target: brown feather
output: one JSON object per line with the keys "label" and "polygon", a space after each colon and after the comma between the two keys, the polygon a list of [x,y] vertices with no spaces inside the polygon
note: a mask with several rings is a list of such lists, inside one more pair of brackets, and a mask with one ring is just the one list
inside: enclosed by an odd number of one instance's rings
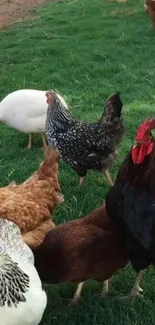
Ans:
{"label": "brown feather", "polygon": [[68,281],[79,282],[92,278],[101,281],[103,281],[111,277],[113,273],[119,269],[124,267],[128,258],[124,243],[125,241],[122,233],[108,216],[105,206],[104,205],[90,213],[87,217],[72,221],[66,223],[58,226],[54,229],[49,231],[46,235],[41,245],[34,251],[35,261],[35,265],[42,281],[46,283],[56,283]]}
{"label": "brown feather", "polygon": [[[64,201],[63,196],[60,191],[60,187],[58,179],[58,164],[57,153],[52,150],[48,150],[45,160],[41,164],[39,170],[35,173],[23,183],[19,185],[14,183],[0,189],[0,214],[1,218],[5,218],[17,224],[21,231],[23,235],[29,232],[29,237],[30,239],[30,234],[43,224],[42,232],[40,230],[40,235],[43,231],[45,225],[47,221],[53,228],[53,222],[49,222],[54,211],[56,207]],[[34,237],[38,238],[38,242],[40,243],[38,236],[39,236],[39,231],[37,231],[37,236],[34,235]],[[36,245],[37,243],[36,239],[35,239]],[[33,240],[31,237],[31,242]]]}

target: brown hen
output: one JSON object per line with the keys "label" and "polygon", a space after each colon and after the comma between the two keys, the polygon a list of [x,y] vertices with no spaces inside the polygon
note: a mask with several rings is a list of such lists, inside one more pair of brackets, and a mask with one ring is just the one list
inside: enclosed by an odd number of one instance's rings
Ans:
{"label": "brown hen", "polygon": [[77,290],[72,301],[77,303],[85,280],[90,279],[101,281],[105,281],[105,287],[108,291],[108,280],[116,270],[124,267],[127,262],[127,254],[124,244],[125,240],[121,231],[108,216],[105,205],[104,205],[90,213],[87,217],[65,223],[48,232],[40,246],[35,250],[33,250],[35,261],[35,266],[43,283],[58,283],[68,281],[79,283]]}
{"label": "brown hen", "polygon": [[51,219],[51,215],[54,211],[56,207],[63,202],[63,196],[60,191],[60,188],[58,178],[58,162],[57,155],[56,151],[48,149],[46,152],[45,160],[41,164],[39,170],[35,173],[23,183],[19,185],[14,182],[5,187],[0,189],[0,214],[1,218],[4,218],[16,223],[21,230],[23,237],[24,241],[32,248],[34,248],[41,243],[47,231],[56,226]]}

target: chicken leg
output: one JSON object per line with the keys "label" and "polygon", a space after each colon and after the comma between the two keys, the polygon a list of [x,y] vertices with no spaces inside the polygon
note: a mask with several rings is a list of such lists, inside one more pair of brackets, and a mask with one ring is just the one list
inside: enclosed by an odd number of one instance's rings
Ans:
{"label": "chicken leg", "polygon": [[31,149],[32,147],[32,133],[30,133],[29,136],[29,140],[28,144],[27,149]]}
{"label": "chicken leg", "polygon": [[84,183],[85,181],[85,177],[80,177],[79,187],[81,187]]}
{"label": "chicken leg", "polygon": [[111,177],[109,170],[108,169],[104,171],[108,181],[111,186],[115,185],[114,184]]}
{"label": "chicken leg", "polygon": [[[47,149],[48,146],[47,145],[45,135],[44,133],[41,133],[41,136],[43,144],[43,148],[46,149]],[[29,136],[29,140],[28,144],[27,149],[32,149],[32,133],[30,133]]]}
{"label": "chicken leg", "polygon": [[143,273],[144,275],[144,270],[143,270],[139,272],[137,277],[136,280],[135,284],[130,293],[130,297],[133,297],[134,298],[138,296],[142,296],[143,289],[139,286],[141,281],[142,281]]}
{"label": "chicken leg", "polygon": [[[71,304],[78,304],[79,300],[80,299],[82,290],[85,282],[80,282],[78,285],[77,289],[74,295],[72,301],[71,299]],[[103,288],[101,295],[101,298],[103,298],[106,292],[107,293],[109,290],[109,280],[105,280],[107,281],[104,281]]]}
{"label": "chicken leg", "polygon": [[105,280],[107,281],[104,281],[103,288],[101,295],[101,299],[102,298],[106,295],[107,292],[108,294],[109,288],[109,280]]}
{"label": "chicken leg", "polygon": [[77,289],[74,295],[72,301],[71,299],[71,304],[74,304],[72,305],[77,304],[78,304],[79,300],[81,296],[82,289],[84,285],[84,282],[80,282],[78,285]]}
{"label": "chicken leg", "polygon": [[48,146],[47,145],[46,138],[44,133],[41,133],[41,136],[43,144],[43,148],[46,150]]}
{"label": "chicken leg", "polygon": [[143,276],[144,270],[143,270],[139,272],[134,285],[129,295],[121,297],[121,299],[136,298],[138,296],[144,296],[142,295],[143,289],[139,286]]}

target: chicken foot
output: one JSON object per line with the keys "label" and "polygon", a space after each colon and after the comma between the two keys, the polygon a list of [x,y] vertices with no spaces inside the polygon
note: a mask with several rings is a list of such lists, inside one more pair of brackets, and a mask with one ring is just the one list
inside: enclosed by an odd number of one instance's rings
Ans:
{"label": "chicken foot", "polygon": [[[108,182],[112,187],[114,184],[111,177],[109,170],[108,169],[104,171],[105,174],[107,178]],[[85,180],[85,177],[80,177],[79,187],[80,185],[80,187],[84,184]]]}
{"label": "chicken foot", "polygon": [[139,272],[136,279],[135,283],[129,295],[121,297],[121,299],[134,298],[136,298],[138,296],[144,297],[143,296],[142,294],[143,290],[140,286],[140,283],[142,279],[144,272],[144,270],[143,270]]}

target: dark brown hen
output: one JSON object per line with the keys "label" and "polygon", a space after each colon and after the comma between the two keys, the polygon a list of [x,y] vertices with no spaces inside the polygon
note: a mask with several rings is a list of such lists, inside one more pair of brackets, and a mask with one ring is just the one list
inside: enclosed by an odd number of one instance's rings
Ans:
{"label": "dark brown hen", "polygon": [[43,242],[37,249],[33,251],[35,259],[35,266],[43,283],[58,283],[68,281],[81,282],[78,287],[73,299],[73,302],[77,302],[81,292],[84,280],[93,279],[100,281],[105,281],[109,279],[115,271],[124,267],[128,260],[127,253],[124,245],[125,241],[124,237],[121,231],[108,216],[105,205],[102,205],[101,207],[91,212],[87,217],[65,223],[48,232],[45,237]]}
{"label": "dark brown hen", "polygon": [[49,145],[53,145],[57,147],[64,161],[70,165],[77,173],[81,177],[80,184],[82,184],[88,169],[92,169],[100,171],[105,171],[107,177],[110,184],[113,184],[110,174],[107,170],[116,156],[116,148],[123,136],[124,129],[121,117],[121,113],[123,104],[120,98],[120,93],[118,92],[109,97],[105,104],[105,109],[100,119],[97,123],[89,124],[77,121],[71,116],[70,112],[66,110],[66,109],[54,91],[50,91],[46,92],[48,107],[46,123],[46,134]]}

